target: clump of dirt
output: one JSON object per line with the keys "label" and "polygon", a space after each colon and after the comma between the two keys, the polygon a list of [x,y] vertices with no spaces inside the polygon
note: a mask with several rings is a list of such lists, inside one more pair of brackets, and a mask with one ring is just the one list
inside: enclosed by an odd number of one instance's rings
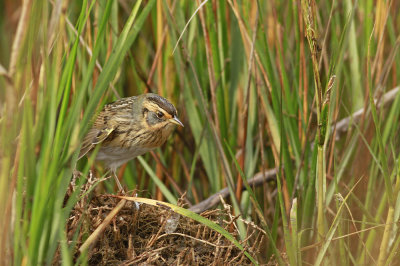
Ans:
{"label": "clump of dirt", "polygon": [[[238,248],[234,244],[219,233],[202,224],[173,212],[164,206],[157,207],[144,204],[139,205],[128,200],[122,208],[99,236],[96,242],[91,245],[86,255],[90,265],[211,265],[242,265],[251,264],[249,258]],[[67,226],[67,237],[70,244],[75,244],[74,259],[76,263],[81,255],[79,248],[103,221],[109,213],[114,210],[121,199],[110,196],[98,194],[92,188],[96,181],[91,176],[81,193],[81,200],[77,202],[72,211]],[[220,225],[232,234],[235,238],[239,239],[237,230],[234,223],[237,218],[232,215],[228,207],[223,210],[215,210],[204,212],[202,216]],[[263,231],[255,226],[248,223],[248,238],[244,241],[239,241],[247,252],[256,259],[260,243],[265,240]],[[181,199],[178,205],[183,205]],[[55,261],[60,259],[59,254]]]}

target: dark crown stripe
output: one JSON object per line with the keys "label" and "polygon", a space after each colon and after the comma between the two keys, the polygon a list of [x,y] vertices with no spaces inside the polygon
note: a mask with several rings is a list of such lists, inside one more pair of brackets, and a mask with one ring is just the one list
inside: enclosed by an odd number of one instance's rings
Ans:
{"label": "dark crown stripe", "polygon": [[156,104],[161,108],[167,112],[171,115],[175,115],[176,111],[175,107],[169,102],[164,98],[157,95],[152,95],[148,97],[148,100]]}

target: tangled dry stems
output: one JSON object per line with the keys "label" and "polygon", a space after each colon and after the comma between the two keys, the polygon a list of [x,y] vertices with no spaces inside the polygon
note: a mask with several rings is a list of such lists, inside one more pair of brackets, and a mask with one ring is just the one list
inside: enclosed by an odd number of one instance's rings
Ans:
{"label": "tangled dry stems", "polygon": [[[241,250],[219,233],[195,221],[172,212],[164,208],[151,206],[144,204],[137,210],[134,202],[128,201],[119,213],[107,227],[93,247],[88,251],[88,259],[90,265],[179,265],[242,265],[251,264],[249,260]],[[68,240],[75,245],[74,260],[80,256],[78,249],[89,235],[99,226],[107,215],[118,204],[119,199],[96,193],[91,187],[98,182],[90,175],[88,181],[81,193],[82,197],[73,208],[66,228]],[[217,223],[238,239],[238,232],[233,222],[238,218],[231,214],[229,208],[202,212],[202,216]],[[247,239],[240,242],[253,257],[257,258],[261,244],[265,239],[264,232],[251,224],[247,224]],[[182,200],[178,203],[182,206]]]}

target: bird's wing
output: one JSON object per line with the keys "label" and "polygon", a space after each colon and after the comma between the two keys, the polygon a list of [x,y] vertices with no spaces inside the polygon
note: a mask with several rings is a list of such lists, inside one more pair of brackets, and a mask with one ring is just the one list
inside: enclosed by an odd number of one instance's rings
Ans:
{"label": "bird's wing", "polygon": [[98,115],[92,127],[85,137],[82,145],[78,159],[82,158],[85,155],[94,148],[95,145],[100,143],[104,141],[117,127],[117,123],[115,119],[111,119],[111,117],[115,117],[118,113],[120,117],[124,115],[131,118],[132,114],[132,107],[134,103],[138,97],[133,95],[132,97],[124,98],[118,100],[112,103],[105,105],[102,111]]}
{"label": "bird's wing", "polygon": [[112,127],[106,127],[101,129],[97,128],[92,128],[88,133],[84,139],[83,142],[78,159],[78,160],[81,158],[94,148],[95,145],[100,143],[104,141],[113,131],[116,128]]}

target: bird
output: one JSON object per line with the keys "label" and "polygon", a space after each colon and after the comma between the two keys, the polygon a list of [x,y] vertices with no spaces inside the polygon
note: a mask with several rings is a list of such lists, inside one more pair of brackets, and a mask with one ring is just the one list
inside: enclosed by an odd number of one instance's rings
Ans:
{"label": "bird", "polygon": [[141,94],[141,95],[123,98],[104,106],[104,107],[97,116],[91,128],[86,135],[83,140],[78,160],[92,152],[96,146],[100,145],[95,161],[103,161],[114,177],[120,192],[125,193],[116,173],[117,168],[123,164],[133,159],[162,145],[167,139],[176,125],[184,127],[183,123],[179,120],[175,106],[166,99],[154,93]]}

